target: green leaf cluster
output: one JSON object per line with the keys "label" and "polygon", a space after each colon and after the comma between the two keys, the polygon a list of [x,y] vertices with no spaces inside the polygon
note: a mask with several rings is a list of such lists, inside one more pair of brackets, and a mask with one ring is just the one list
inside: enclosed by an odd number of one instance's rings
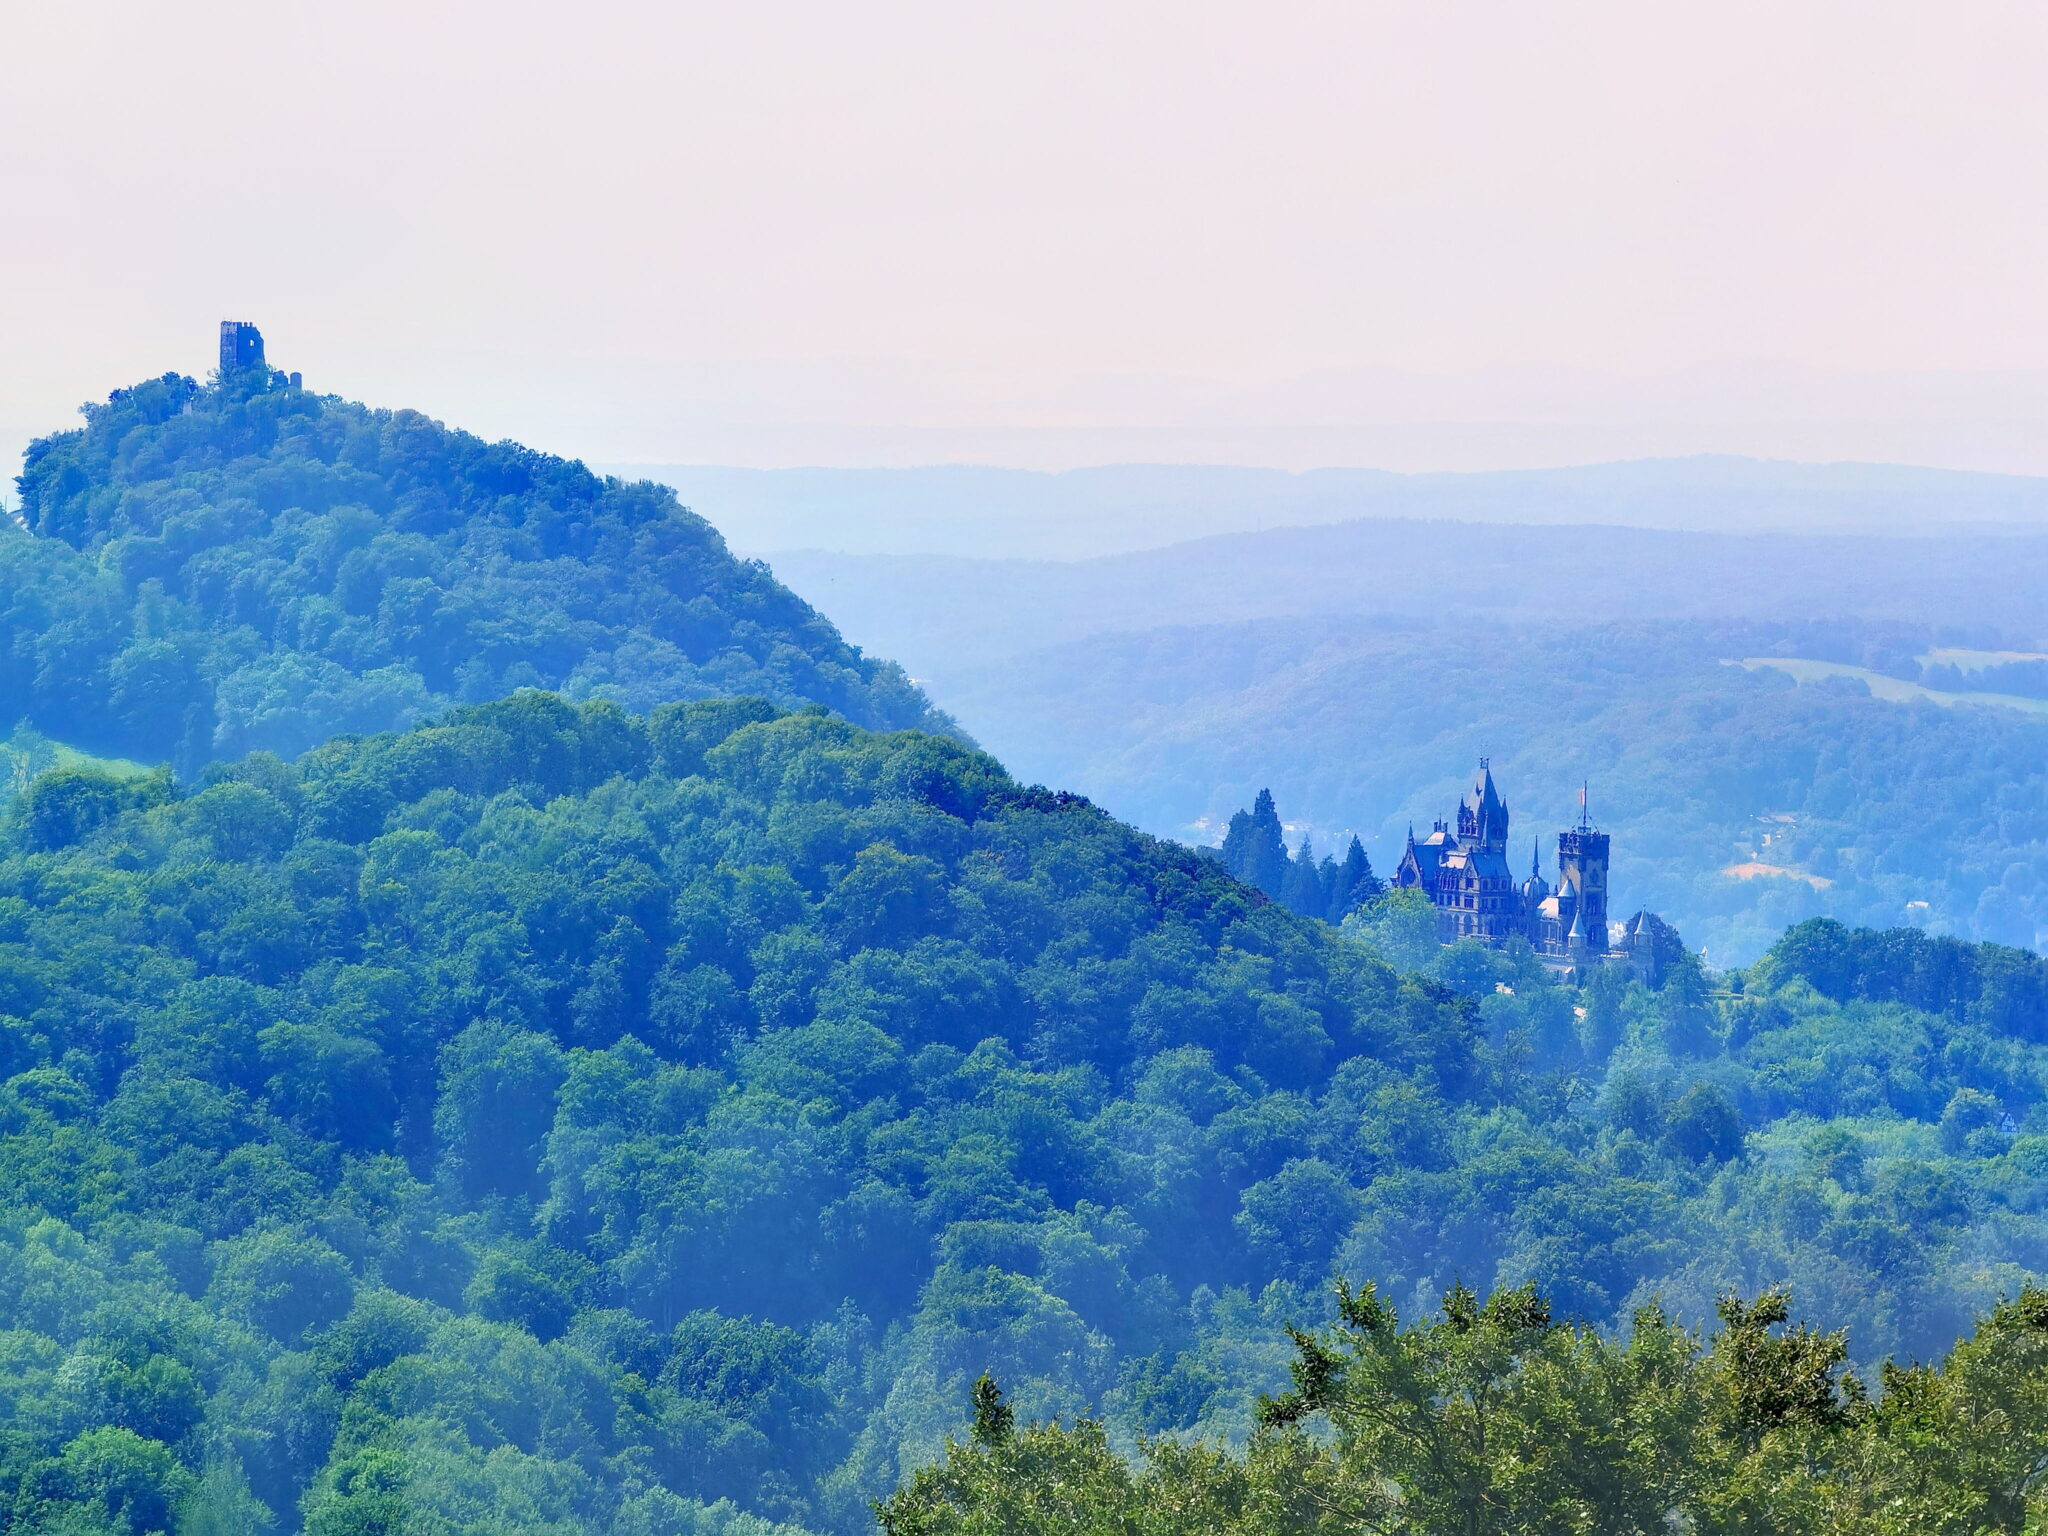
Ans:
{"label": "green leaf cluster", "polygon": [[[1241,1450],[1182,1440],[1143,1439],[1125,1456],[1096,1419],[982,1430],[922,1470],[878,1509],[888,1536],[1219,1536],[1315,1536],[1338,1532],[1393,1536],[1641,1536],[1677,1530],[1708,1536],[2018,1536],[2048,1521],[2048,1291],[2031,1287],[1999,1306],[1939,1365],[1884,1369],[1875,1395],[1844,1367],[1845,1338],[1787,1324],[1786,1295],[1722,1299],[1719,1329],[1706,1341],[1652,1305],[1639,1310],[1622,1336],[1558,1320],[1531,1285],[1479,1296],[1455,1286],[1432,1315],[1410,1324],[1370,1285],[1339,1288],[1336,1326],[1314,1333],[1294,1330],[1293,1390],[1261,1401],[1258,1430]],[[975,1390],[978,1405],[1001,1397],[986,1377]]]}

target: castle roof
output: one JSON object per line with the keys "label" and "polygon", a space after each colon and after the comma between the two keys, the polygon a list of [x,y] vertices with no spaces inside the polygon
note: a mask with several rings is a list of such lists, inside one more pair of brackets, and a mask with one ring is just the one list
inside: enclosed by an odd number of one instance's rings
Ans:
{"label": "castle roof", "polygon": [[1459,875],[1472,874],[1484,879],[1512,882],[1512,872],[1504,855],[1495,849],[1461,844],[1455,844],[1442,855],[1441,868]]}
{"label": "castle roof", "polygon": [[1479,762],[1470,805],[1461,800],[1459,830],[1481,843],[1498,845],[1504,849],[1509,827],[1509,813],[1507,805],[1499,795],[1491,775],[1489,759],[1482,757]]}
{"label": "castle roof", "polygon": [[1483,815],[1489,811],[1506,812],[1505,803],[1498,794],[1490,772],[1489,758],[1481,758],[1475,780],[1473,801],[1475,809]]}
{"label": "castle roof", "polygon": [[1433,886],[1443,851],[1444,839],[1440,823],[1438,834],[1421,843],[1417,842],[1411,826],[1403,857],[1397,871],[1396,884],[1405,884],[1402,874],[1412,869],[1415,875],[1415,882],[1426,889]]}
{"label": "castle roof", "polygon": [[1579,902],[1574,905],[1573,919],[1567,936],[1568,942],[1575,944],[1591,942],[1592,937],[1588,932],[1588,926],[1585,919],[1586,903]]}

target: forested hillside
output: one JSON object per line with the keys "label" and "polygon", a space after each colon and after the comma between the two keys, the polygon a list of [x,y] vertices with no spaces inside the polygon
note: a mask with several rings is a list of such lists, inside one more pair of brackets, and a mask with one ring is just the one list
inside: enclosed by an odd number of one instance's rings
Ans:
{"label": "forested hillside", "polygon": [[864,725],[948,727],[895,666],[865,658],[758,564],[733,559],[717,532],[657,485],[598,478],[579,464],[448,429],[414,411],[380,411],[287,386],[283,375],[256,367],[205,386],[171,373],[85,407],[86,426],[34,442],[18,484],[29,537],[0,522],[0,720],[26,719],[46,734],[94,751],[194,767],[256,748],[292,755],[338,732],[400,728],[454,702],[483,700],[535,685],[646,709],[668,701],[744,691],[792,704],[815,700]]}
{"label": "forested hillside", "polygon": [[627,712],[529,691],[413,729],[213,766],[193,785],[64,769],[39,778],[6,815],[0,874],[0,1506],[22,1530],[762,1533],[754,1517],[847,1534],[966,1417],[972,1380],[993,1371],[1025,1418],[1096,1408],[1122,1433],[1249,1430],[1257,1392],[1285,1384],[1286,1325],[1330,1322],[1329,1275],[1375,1280],[1410,1312],[1452,1284],[1535,1283],[1563,1314],[1610,1323],[1657,1291],[1680,1318],[1705,1320],[1718,1293],[1790,1281],[1804,1316],[1853,1328],[1859,1358],[1942,1351],[2048,1255],[2048,964],[2028,953],[1813,923],[1719,983],[1686,963],[1655,993],[1604,972],[1582,995],[1551,985],[1523,954],[1402,951],[1402,903],[1383,900],[1341,931],[1263,901],[1208,858],[1142,836],[1075,798],[1022,787],[960,742],[735,699]]}

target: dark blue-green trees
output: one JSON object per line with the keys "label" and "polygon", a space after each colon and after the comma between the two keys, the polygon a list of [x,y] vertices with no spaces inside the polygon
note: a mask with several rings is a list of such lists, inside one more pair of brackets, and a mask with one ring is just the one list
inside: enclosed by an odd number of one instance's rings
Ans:
{"label": "dark blue-green trees", "polygon": [[1316,857],[1311,839],[1304,836],[1297,851],[1289,855],[1284,832],[1271,791],[1261,789],[1251,810],[1234,813],[1217,857],[1234,876],[1300,915],[1321,918],[1334,924],[1384,891],[1357,836],[1352,836],[1343,861]]}

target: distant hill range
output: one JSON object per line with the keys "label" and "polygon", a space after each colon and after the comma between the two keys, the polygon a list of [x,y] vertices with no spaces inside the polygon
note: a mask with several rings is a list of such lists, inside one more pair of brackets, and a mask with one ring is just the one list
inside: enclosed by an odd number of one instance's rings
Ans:
{"label": "distant hill range", "polygon": [[1525,471],[1401,474],[1371,469],[1333,468],[1301,472],[1233,466],[1126,464],[1055,473],[972,466],[759,469],[655,464],[602,466],[625,477],[659,480],[722,530],[737,549],[755,554],[814,548],[850,553],[919,553],[1001,558],[1075,559],[1148,548],[1209,535],[1380,517],[1546,525],[1589,523],[1663,529],[1912,533],[1972,526],[2048,529],[2048,478],[1869,463],[1814,464],[1725,456],[1699,456]]}
{"label": "distant hill range", "polygon": [[1086,637],[1173,625],[1281,619],[1381,616],[1580,623],[1666,618],[1788,620],[1834,617],[1897,621],[1942,630],[1956,644],[2035,649],[2048,637],[2048,529],[1951,533],[1942,537],[1669,530],[1587,525],[1538,526],[1402,519],[1374,519],[1210,537],[1161,548],[1073,561],[975,560],[943,555],[868,555],[792,550],[772,559],[777,575],[835,617],[850,637],[939,684],[959,669]]}

